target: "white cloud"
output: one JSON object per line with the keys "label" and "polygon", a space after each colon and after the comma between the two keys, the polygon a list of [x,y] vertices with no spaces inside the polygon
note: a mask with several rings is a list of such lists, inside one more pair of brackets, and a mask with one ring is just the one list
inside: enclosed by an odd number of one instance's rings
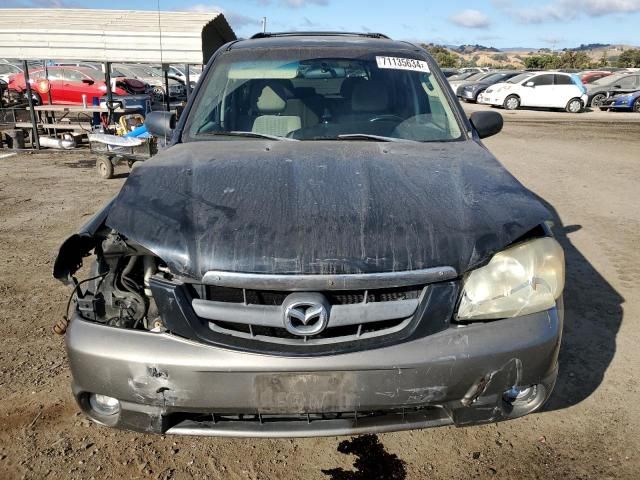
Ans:
{"label": "white cloud", "polygon": [[528,7],[520,7],[518,3],[510,0],[493,0],[494,6],[501,9],[521,23],[530,24],[536,24],[552,22],[559,22],[572,20],[581,16],[598,17],[614,14],[640,12],[640,0],[557,0],[548,4],[539,5],[534,8]]}
{"label": "white cloud", "polygon": [[201,4],[195,4],[189,7],[188,10],[198,12],[218,12],[222,13],[230,25],[234,30],[245,26],[256,26],[261,25],[261,19],[258,19],[251,17],[213,5],[200,3]]}
{"label": "white cloud", "polygon": [[449,17],[449,21],[456,25],[467,28],[488,28],[491,22],[488,16],[477,10],[467,9]]}

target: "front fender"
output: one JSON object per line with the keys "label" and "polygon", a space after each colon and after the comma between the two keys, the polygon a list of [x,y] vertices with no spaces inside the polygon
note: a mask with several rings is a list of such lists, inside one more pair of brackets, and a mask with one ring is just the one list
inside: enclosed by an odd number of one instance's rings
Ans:
{"label": "front fender", "polygon": [[104,227],[105,221],[113,205],[115,197],[103,207],[85,224],[80,228],[78,232],[72,235],[65,240],[60,247],[54,262],[53,273],[53,277],[65,283],[69,283],[73,274],[82,266],[83,260],[96,245],[95,233],[99,230]]}

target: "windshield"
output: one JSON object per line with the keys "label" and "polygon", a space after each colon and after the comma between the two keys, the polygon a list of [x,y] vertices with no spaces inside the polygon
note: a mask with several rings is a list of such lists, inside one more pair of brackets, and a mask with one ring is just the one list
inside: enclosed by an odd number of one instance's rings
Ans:
{"label": "windshield", "polygon": [[506,81],[505,83],[516,84],[522,82],[534,74],[532,73],[524,73],[515,76]]}
{"label": "windshield", "polygon": [[393,56],[376,56],[367,50],[356,56],[351,49],[325,50],[336,57],[309,57],[308,53],[318,53],[318,49],[302,50],[308,55],[292,56],[290,51],[237,50],[222,54],[211,67],[186,122],[183,136],[185,140],[216,139],[233,140],[243,136],[247,138],[273,137],[303,140],[323,140],[338,139],[388,141],[397,139],[421,141],[440,141],[458,139],[462,131],[442,87],[431,73],[427,59],[409,58],[416,53],[403,52]]}

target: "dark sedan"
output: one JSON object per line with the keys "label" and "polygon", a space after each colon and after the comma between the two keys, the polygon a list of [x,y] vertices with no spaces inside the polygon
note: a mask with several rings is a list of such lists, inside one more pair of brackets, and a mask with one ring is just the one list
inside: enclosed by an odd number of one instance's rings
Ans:
{"label": "dark sedan", "polygon": [[640,73],[630,73],[623,72],[605,77],[590,84],[586,85],[589,98],[588,105],[594,107],[601,107],[604,101],[609,96],[626,93],[631,93],[640,89]]}
{"label": "dark sedan", "polygon": [[503,72],[497,72],[493,75],[484,78],[476,82],[466,84],[458,88],[457,95],[461,97],[464,101],[473,103],[477,102],[479,94],[485,91],[489,86],[506,81],[522,73],[521,71],[507,71]]}

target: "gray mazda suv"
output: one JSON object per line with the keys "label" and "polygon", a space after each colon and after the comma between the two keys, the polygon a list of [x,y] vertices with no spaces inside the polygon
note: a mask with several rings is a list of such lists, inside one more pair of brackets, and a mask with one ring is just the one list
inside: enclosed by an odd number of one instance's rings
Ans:
{"label": "gray mazda suv", "polygon": [[[169,148],[133,169],[118,195],[60,246],[53,276],[73,286],[68,318],[57,329],[65,336],[75,397],[82,411],[95,422],[112,427],[166,434],[275,437],[357,434],[448,425],[470,425],[516,418],[540,408],[551,394],[556,378],[563,319],[564,254],[549,230],[550,213],[480,142],[502,129],[502,118],[497,112],[477,112],[467,118],[434,60],[422,48],[377,34],[284,33],[260,35],[227,44],[215,53],[178,123],[170,112],[149,113],[145,125],[155,135],[171,138]],[[79,282],[74,276],[89,255],[88,278]]]}

